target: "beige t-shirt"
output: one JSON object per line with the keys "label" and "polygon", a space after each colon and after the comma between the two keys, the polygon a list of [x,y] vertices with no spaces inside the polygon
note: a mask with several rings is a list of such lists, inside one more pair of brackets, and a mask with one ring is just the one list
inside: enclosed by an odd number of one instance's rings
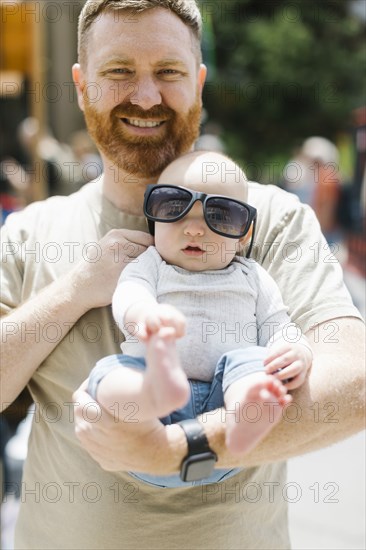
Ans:
{"label": "beige t-shirt", "polygon": [[[120,549],[127,550],[208,549],[289,549],[287,517],[285,463],[279,463],[245,470],[223,483],[189,488],[159,489],[137,481],[126,473],[104,472],[80,446],[74,434],[72,393],[87,376],[98,359],[120,351],[121,337],[114,324],[110,307],[91,310],[78,321],[49,357],[39,367],[28,385],[37,406],[22,483],[20,514],[16,531],[15,548],[20,549]],[[98,257],[98,240],[112,228],[146,229],[145,219],[122,214],[101,195],[101,182],[92,182],[70,197],[53,197],[44,202],[31,204],[25,211],[9,216],[2,235],[3,262],[1,270],[2,312],[8,312],[69,270],[83,254],[92,262]],[[305,331],[314,324],[334,317],[359,315],[343,285],[341,270],[331,257],[310,209],[299,204],[296,198],[275,188],[252,184],[248,200],[259,209],[259,221],[254,258],[266,268],[278,284],[292,319]],[[38,328],[40,338],[57,338],[57,322]],[[18,327],[27,339],[27,327]],[[84,413],[92,420],[94,415],[91,410]]]}

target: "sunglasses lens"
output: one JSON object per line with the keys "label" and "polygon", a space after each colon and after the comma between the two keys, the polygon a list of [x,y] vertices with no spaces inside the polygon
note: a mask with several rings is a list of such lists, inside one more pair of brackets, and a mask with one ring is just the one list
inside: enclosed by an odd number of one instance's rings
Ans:
{"label": "sunglasses lens", "polygon": [[170,187],[159,187],[154,189],[149,196],[146,206],[146,211],[148,215],[161,220],[173,220],[179,217],[187,208],[190,203],[192,196],[187,190]]}
{"label": "sunglasses lens", "polygon": [[249,219],[249,210],[244,205],[232,200],[224,198],[213,198],[206,201],[206,218],[208,223],[212,229],[218,231],[231,237],[240,237],[244,235]]}

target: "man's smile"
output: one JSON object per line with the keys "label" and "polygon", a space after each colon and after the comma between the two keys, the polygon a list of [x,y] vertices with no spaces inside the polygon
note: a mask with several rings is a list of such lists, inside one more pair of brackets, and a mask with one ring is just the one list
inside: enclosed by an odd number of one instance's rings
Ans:
{"label": "man's smile", "polygon": [[141,119],[136,119],[122,118],[121,120],[126,123],[133,126],[141,128],[151,128],[160,126],[164,124],[165,120],[158,121],[154,121]]}

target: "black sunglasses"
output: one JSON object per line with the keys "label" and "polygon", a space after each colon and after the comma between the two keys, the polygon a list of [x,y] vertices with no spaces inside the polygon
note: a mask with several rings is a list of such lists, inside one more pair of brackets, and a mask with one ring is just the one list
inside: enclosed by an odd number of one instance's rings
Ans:
{"label": "black sunglasses", "polygon": [[246,235],[253,222],[253,229],[250,245],[246,256],[249,257],[253,246],[257,212],[255,208],[243,202],[228,197],[195,192],[183,187],[165,184],[148,185],[144,196],[144,214],[147,219],[150,233],[154,236],[154,222],[170,223],[180,220],[188,213],[197,200],[202,201],[204,218],[207,225],[213,232],[226,237],[238,239]]}

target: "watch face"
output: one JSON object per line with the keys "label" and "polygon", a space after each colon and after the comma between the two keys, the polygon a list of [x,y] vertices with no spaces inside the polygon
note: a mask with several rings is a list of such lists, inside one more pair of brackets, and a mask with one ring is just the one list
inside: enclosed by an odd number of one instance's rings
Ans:
{"label": "watch face", "polygon": [[188,482],[197,481],[208,478],[212,473],[217,459],[214,453],[207,452],[202,454],[194,455],[189,457],[183,462],[182,466],[181,475],[181,479]]}

